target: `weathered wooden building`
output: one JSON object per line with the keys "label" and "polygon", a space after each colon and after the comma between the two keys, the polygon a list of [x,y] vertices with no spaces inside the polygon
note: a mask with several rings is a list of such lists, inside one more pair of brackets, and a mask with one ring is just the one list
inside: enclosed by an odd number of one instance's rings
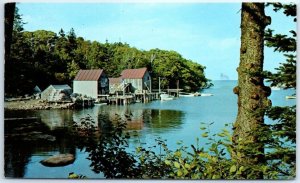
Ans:
{"label": "weathered wooden building", "polygon": [[120,94],[124,92],[127,93],[132,93],[132,90],[131,83],[126,83],[122,81],[124,80],[120,77],[118,78],[109,78],[109,93],[111,94],[115,94],[119,93]]}
{"label": "weathered wooden building", "polygon": [[69,85],[65,84],[66,85],[51,85],[46,88],[41,94],[41,99],[51,102],[57,102],[68,101],[70,100],[70,96],[72,93],[72,89]]}
{"label": "weathered wooden building", "polygon": [[104,95],[109,93],[109,80],[107,76],[104,72],[103,69],[95,69],[93,70],[80,70],[76,76],[73,82],[73,92],[78,94],[82,94],[84,96],[91,97],[97,99],[100,95]]}
{"label": "weathered wooden building", "polygon": [[40,99],[41,97],[42,90],[36,85],[33,90],[33,97],[36,99]]}
{"label": "weathered wooden building", "polygon": [[142,93],[143,91],[144,90],[148,92],[151,92],[151,77],[147,69],[148,68],[141,68],[137,69],[127,69],[122,71],[121,75],[122,83],[125,85],[130,83],[131,85],[131,89],[133,93]]}
{"label": "weathered wooden building", "polygon": [[116,78],[109,78],[109,93],[111,94],[115,94],[117,92],[123,91],[121,86],[122,80],[122,78],[120,77]]}

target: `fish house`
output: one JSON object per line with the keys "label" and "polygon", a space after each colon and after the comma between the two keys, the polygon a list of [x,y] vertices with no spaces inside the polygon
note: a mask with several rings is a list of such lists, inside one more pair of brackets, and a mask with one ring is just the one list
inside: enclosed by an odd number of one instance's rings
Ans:
{"label": "fish house", "polygon": [[103,69],[95,69],[93,70],[80,70],[76,76],[73,82],[73,92],[78,94],[82,94],[84,96],[91,97],[97,99],[100,95],[104,95],[109,93],[109,81],[107,76],[104,72]]}
{"label": "fish house", "polygon": [[63,85],[51,85],[46,88],[41,94],[41,99],[45,100],[49,102],[57,102],[68,101],[70,100],[70,96],[72,92],[72,88],[68,85],[67,84]]}
{"label": "fish house", "polygon": [[132,92],[137,93],[141,93],[145,90],[149,92],[151,91],[151,77],[147,69],[148,68],[140,68],[138,69],[127,69],[122,71],[121,76],[123,84],[125,85],[130,83],[131,84]]}

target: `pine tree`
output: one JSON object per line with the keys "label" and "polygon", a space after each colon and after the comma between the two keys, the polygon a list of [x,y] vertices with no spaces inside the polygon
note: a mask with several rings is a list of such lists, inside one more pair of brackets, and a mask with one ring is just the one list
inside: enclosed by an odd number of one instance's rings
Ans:
{"label": "pine tree", "polygon": [[[283,107],[275,106],[268,110],[267,113],[268,117],[278,122],[270,126],[270,131],[272,135],[272,144],[268,144],[268,147],[274,150],[267,155],[269,160],[273,167],[276,167],[276,171],[280,172],[279,176],[283,176],[293,178],[295,177],[296,169],[296,106],[288,107]],[[297,35],[295,30],[290,30],[291,35],[274,34],[274,30],[268,29],[265,34],[266,46],[274,48],[274,51],[283,53],[287,60],[279,65],[276,73],[267,72],[268,81],[271,82],[271,86],[279,86],[285,89],[290,89],[288,88],[296,89],[296,37]],[[272,6],[274,11],[278,12],[282,10],[286,16],[291,16],[296,23],[296,4],[269,3],[268,6]]]}

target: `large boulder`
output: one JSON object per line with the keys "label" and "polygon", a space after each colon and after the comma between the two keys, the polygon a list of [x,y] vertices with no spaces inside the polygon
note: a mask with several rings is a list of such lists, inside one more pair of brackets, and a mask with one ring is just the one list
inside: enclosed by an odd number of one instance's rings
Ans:
{"label": "large boulder", "polygon": [[53,167],[65,166],[71,164],[75,161],[75,159],[74,155],[70,154],[58,154],[60,155],[55,155],[50,157],[46,159],[41,161],[40,163],[44,165],[44,166]]}

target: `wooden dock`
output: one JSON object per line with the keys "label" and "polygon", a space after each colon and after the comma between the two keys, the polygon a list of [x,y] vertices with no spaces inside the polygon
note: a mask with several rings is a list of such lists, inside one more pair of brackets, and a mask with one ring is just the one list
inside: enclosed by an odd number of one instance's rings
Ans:
{"label": "wooden dock", "polygon": [[108,104],[123,105],[125,105],[130,104],[134,102],[134,97],[130,95],[126,95],[122,96],[114,96],[108,97]]}
{"label": "wooden dock", "polygon": [[81,100],[74,101],[76,102],[74,103],[76,108],[80,108],[81,107],[85,108],[86,107],[90,107],[94,106],[95,100],[93,99],[88,98],[84,98]]}
{"label": "wooden dock", "polygon": [[18,118],[5,118],[4,121],[40,121],[40,118],[38,117],[22,117]]}
{"label": "wooden dock", "polygon": [[126,105],[134,103],[146,103],[155,100],[159,99],[159,93],[148,93],[145,92],[141,93],[130,94],[122,95],[116,95],[108,96],[107,99],[108,100],[107,103],[113,105]]}

